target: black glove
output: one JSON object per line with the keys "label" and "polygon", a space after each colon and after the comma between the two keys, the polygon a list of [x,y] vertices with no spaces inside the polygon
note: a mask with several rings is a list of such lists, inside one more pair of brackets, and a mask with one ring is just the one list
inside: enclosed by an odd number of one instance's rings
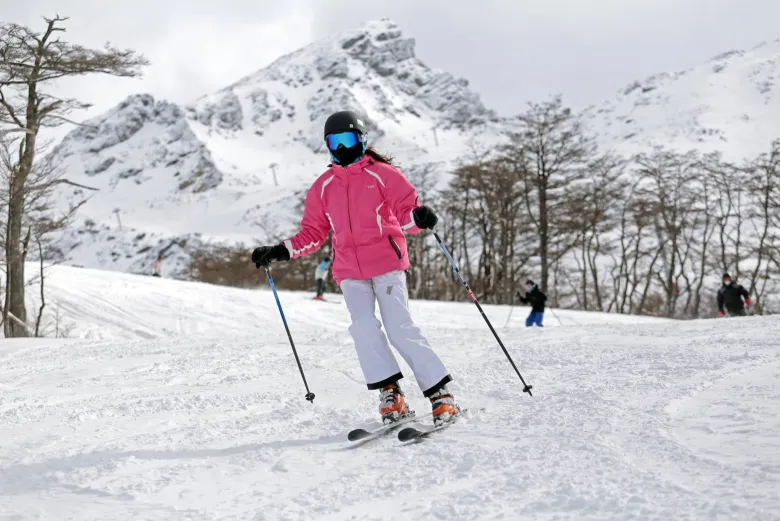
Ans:
{"label": "black glove", "polygon": [[283,244],[278,244],[273,246],[263,246],[255,249],[252,254],[252,261],[258,269],[263,266],[268,266],[270,263],[280,261],[290,261],[290,255],[287,247]]}
{"label": "black glove", "polygon": [[425,206],[421,206],[414,209],[412,213],[415,224],[418,228],[425,229],[433,229],[438,222],[438,218],[431,208]]}

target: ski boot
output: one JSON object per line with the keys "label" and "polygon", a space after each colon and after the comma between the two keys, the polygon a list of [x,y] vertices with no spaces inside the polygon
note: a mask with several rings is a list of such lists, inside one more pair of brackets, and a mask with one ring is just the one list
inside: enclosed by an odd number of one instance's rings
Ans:
{"label": "ski boot", "polygon": [[404,418],[411,414],[408,406],[406,403],[404,394],[397,382],[386,386],[381,389],[380,400],[380,412],[383,424],[389,424]]}
{"label": "ski boot", "polygon": [[455,400],[452,394],[444,387],[429,397],[432,407],[433,420],[435,425],[439,426],[454,419],[461,411],[460,407],[456,404]]}

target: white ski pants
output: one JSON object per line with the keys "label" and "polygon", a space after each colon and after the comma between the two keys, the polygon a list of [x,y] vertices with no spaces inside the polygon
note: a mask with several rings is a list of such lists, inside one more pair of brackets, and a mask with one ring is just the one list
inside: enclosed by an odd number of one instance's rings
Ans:
{"label": "white ski pants", "polygon": [[[390,344],[397,350],[412,370],[419,385],[425,396],[430,396],[443,387],[451,379],[443,363],[434,352],[418,327],[414,325],[409,312],[406,273],[395,271],[367,280],[344,279],[340,286],[352,320],[349,331],[354,341],[362,370],[369,389],[379,389],[403,377],[399,366],[390,348]],[[375,317],[375,305],[378,301],[382,323]],[[383,323],[388,336],[382,330]]]}

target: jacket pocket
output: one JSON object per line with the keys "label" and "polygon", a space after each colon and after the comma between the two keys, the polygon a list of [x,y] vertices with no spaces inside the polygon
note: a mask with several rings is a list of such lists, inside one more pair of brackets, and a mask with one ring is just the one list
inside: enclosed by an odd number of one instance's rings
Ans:
{"label": "jacket pocket", "polygon": [[402,259],[403,255],[401,250],[397,243],[395,241],[392,236],[388,236],[388,239],[399,260]]}

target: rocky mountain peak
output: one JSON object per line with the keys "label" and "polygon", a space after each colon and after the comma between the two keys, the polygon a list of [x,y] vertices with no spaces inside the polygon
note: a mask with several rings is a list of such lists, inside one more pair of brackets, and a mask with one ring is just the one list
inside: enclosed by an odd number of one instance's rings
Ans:
{"label": "rocky mountain peak", "polygon": [[187,108],[190,118],[221,133],[251,129],[255,134],[264,135],[273,128],[277,133],[282,126],[289,133],[294,126],[295,139],[305,143],[313,152],[322,152],[321,125],[329,114],[340,110],[351,109],[363,114],[374,137],[378,139],[388,132],[388,125],[399,125],[406,115],[425,122],[427,128],[463,128],[497,121],[497,116],[483,105],[478,95],[470,90],[466,80],[428,66],[415,56],[415,40],[405,35],[391,19],[368,22],[358,30],[316,42],[278,59],[267,67],[246,77],[218,92],[201,98]]}
{"label": "rocky mountain peak", "polygon": [[130,96],[109,111],[86,122],[69,133],[53,151],[58,160],[68,163],[71,168],[80,168],[87,177],[106,176],[110,178],[109,184],[115,187],[124,181],[133,180],[140,185],[144,178],[159,174],[161,168],[172,175],[172,188],[197,193],[215,188],[222,180],[222,174],[215,166],[206,147],[197,139],[190,128],[184,111],[178,105],[162,100],[158,101],[148,94],[138,94]]}

